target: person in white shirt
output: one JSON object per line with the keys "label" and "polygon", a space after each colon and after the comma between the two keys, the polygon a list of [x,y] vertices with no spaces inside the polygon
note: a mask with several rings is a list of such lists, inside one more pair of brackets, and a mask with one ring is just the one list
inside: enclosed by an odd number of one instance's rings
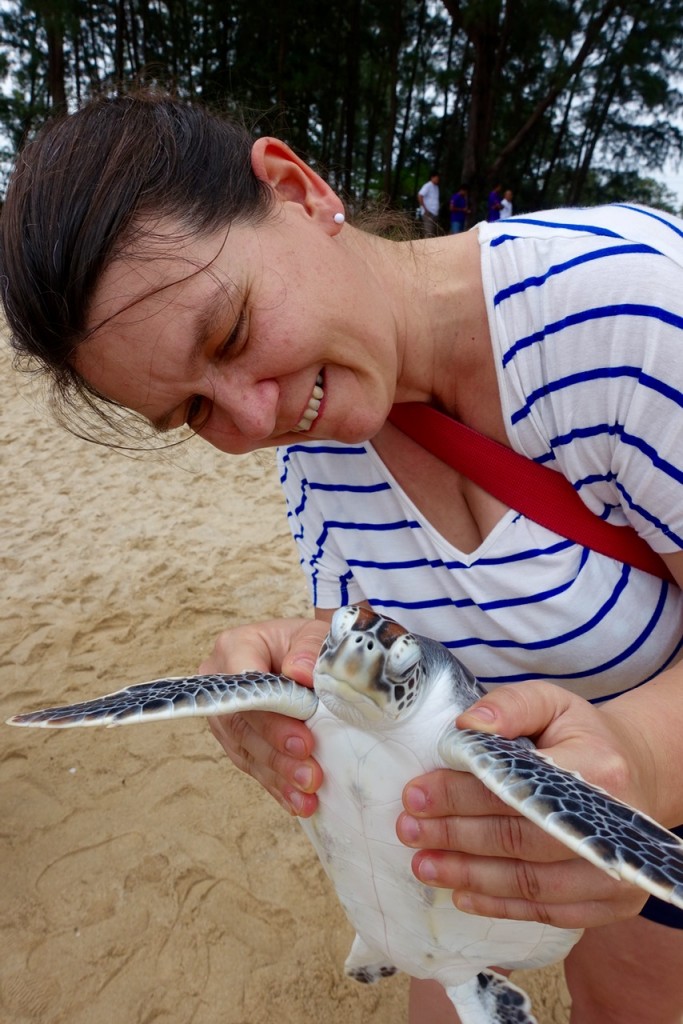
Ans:
{"label": "person in white shirt", "polygon": [[501,206],[499,219],[505,219],[511,217],[513,214],[513,206],[512,202],[513,194],[512,190],[506,190],[501,201]]}
{"label": "person in white shirt", "polygon": [[437,171],[433,170],[428,181],[422,186],[418,193],[418,201],[422,209],[424,237],[433,237],[439,233],[440,192],[439,187],[440,176]]}

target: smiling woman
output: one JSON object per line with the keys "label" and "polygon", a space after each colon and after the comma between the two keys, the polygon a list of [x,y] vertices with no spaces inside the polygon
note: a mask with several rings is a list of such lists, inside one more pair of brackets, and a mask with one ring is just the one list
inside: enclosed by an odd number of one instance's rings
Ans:
{"label": "smiling woman", "polygon": [[[349,421],[341,435],[352,441],[378,431],[392,397],[366,345],[370,331],[379,342],[392,326],[388,318],[373,328],[365,312],[383,308],[369,292],[367,262],[340,260],[340,246],[332,246],[344,223],[340,201],[330,188],[281,142],[263,137],[254,143],[243,130],[199,108],[145,95],[97,101],[77,114],[49,126],[24,150],[9,188],[1,232],[4,264],[12,269],[4,295],[15,350],[37,360],[49,371],[67,426],[85,408],[116,428],[128,422],[117,411],[128,408],[159,433],[187,425],[224,451],[239,452],[278,443],[291,434],[306,432],[323,411],[326,379],[334,377],[337,363],[350,380],[370,378],[380,401],[371,424]],[[385,341],[382,354],[389,367],[394,360]],[[359,311],[354,320],[350,297]]]}
{"label": "smiling woman", "polygon": [[[146,95],[98,100],[42,131],[20,156],[0,221],[3,297],[16,351],[48,372],[69,422],[83,406],[118,428],[132,412],[149,432],[187,427],[228,454],[277,445],[281,483],[317,619],[276,619],[226,630],[200,668],[206,672],[280,671],[307,685],[330,616],[341,604],[366,604],[454,650],[489,692],[458,724],[508,736],[530,735],[548,756],[671,827],[683,822],[683,669],[683,592],[679,587],[580,546],[516,513],[405,436],[388,418],[395,402],[428,404],[565,475],[591,512],[615,526],[632,525],[683,584],[683,222],[657,211],[623,204],[589,210],[555,210],[413,242],[375,237],[346,222],[340,199],[323,179],[276,138],[250,139],[242,128],[166,96]],[[450,890],[457,906],[471,914],[588,929],[566,960],[573,1024],[679,1024],[683,1006],[683,914],[599,873],[488,795],[475,778],[453,771],[429,773],[407,784],[397,830],[405,849],[405,880]],[[212,722],[214,733],[236,765],[254,776],[290,813],[313,815],[322,776],[308,727],[294,719],[254,712]],[[455,1024],[454,1010],[427,981],[413,983],[409,1010],[410,1024]]]}
{"label": "smiling woman", "polygon": [[[240,218],[256,222],[268,214],[272,198],[270,189],[251,170],[251,137],[239,124],[215,117],[200,107],[178,104],[166,97],[144,94],[94,101],[76,117],[57,120],[44,129],[38,140],[25,147],[11,181],[4,210],[1,241],[3,262],[13,270],[5,292],[5,310],[17,354],[36,358],[49,370],[58,406],[65,406],[65,423],[85,405],[108,416],[102,403],[112,400],[81,375],[74,362],[74,352],[93,330],[94,289],[105,268],[121,258],[143,265],[159,240],[157,228],[161,218],[175,222],[177,237],[163,239],[163,254],[221,223],[227,225]],[[49,187],[36,189],[35,180],[44,180]]]}

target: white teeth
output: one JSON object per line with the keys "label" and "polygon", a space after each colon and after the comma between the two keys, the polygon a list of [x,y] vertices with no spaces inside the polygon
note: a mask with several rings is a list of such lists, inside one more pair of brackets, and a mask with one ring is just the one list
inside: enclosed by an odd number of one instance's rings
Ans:
{"label": "white teeth", "polygon": [[309,430],[312,424],[318,416],[318,411],[324,396],[324,391],[322,387],[323,378],[321,373],[318,376],[306,409],[303,414],[301,419],[294,429],[297,432],[305,432]]}

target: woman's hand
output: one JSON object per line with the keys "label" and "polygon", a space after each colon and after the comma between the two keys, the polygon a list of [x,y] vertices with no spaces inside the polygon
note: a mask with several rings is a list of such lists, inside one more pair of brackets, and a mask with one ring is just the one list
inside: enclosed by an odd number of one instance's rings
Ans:
{"label": "woman's hand", "polygon": [[[313,736],[304,722],[274,713],[255,711],[209,719],[209,725],[214,735],[236,766],[256,779],[290,813],[306,817],[313,813],[317,805],[315,793],[322,781],[322,771],[312,756]],[[229,629],[219,635],[211,655],[199,666],[199,672],[232,674],[248,670],[284,673],[304,685],[311,687],[313,668],[322,642],[328,631],[327,622],[301,618],[272,620]]]}
{"label": "woman's hand", "polygon": [[[405,844],[420,851],[413,858],[413,872],[425,884],[454,889],[453,901],[461,910],[490,917],[540,921],[562,927],[590,927],[637,915],[648,896],[634,886],[616,881],[572,852],[495,797],[483,784],[470,774],[440,769],[410,782],[403,792],[404,812],[399,819],[396,833]],[[657,817],[654,760],[641,731],[618,715],[615,702],[599,710],[569,692],[549,684],[536,682],[499,688],[475,704],[457,719],[457,726],[512,737],[528,734],[557,764],[576,771],[615,796]]]}

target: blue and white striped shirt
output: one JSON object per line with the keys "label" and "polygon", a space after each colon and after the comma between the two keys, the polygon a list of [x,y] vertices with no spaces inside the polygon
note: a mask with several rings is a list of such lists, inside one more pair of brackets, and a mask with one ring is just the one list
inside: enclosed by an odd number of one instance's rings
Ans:
{"label": "blue and white striped shirt", "polygon": [[[517,450],[564,473],[593,512],[616,524],[632,523],[657,552],[683,549],[683,298],[683,222],[645,208],[617,205],[598,209],[560,210],[478,226],[483,278],[503,411],[510,444]],[[679,658],[683,637],[683,594],[673,586],[564,539],[510,510],[472,554],[461,553],[440,535],[407,497],[370,445],[308,441],[278,451],[291,526],[316,606],[329,608],[364,599],[413,630],[436,638],[450,647],[486,686],[538,678],[552,681],[596,701],[641,684]]]}

